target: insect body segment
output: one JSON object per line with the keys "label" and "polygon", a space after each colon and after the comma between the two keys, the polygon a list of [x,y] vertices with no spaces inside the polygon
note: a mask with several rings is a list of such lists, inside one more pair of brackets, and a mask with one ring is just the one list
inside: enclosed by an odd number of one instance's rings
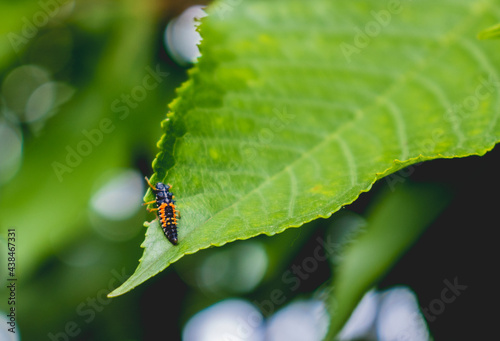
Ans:
{"label": "insect body segment", "polygon": [[160,182],[154,186],[150,183],[148,178],[146,177],[148,184],[152,189],[155,194],[156,200],[145,203],[144,205],[156,203],[157,208],[147,210],[152,211],[157,211],[158,217],[165,235],[172,244],[177,245],[178,241],[177,228],[177,221],[179,217],[179,211],[176,209],[174,197],[170,190],[173,187],[170,185],[166,185]]}
{"label": "insect body segment", "polygon": [[177,228],[177,223],[176,212],[175,207],[173,203],[162,203],[158,210],[158,217],[159,215],[161,225],[163,229],[164,233],[171,242],[175,245],[178,243]]}

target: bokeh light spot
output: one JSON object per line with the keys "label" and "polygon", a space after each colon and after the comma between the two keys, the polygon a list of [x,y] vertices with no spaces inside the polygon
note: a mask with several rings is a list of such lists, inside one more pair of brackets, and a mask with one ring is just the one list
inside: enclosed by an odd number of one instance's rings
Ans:
{"label": "bokeh light spot", "polygon": [[323,301],[313,299],[293,302],[288,305],[277,312],[269,319],[266,334],[266,341],[301,341],[305,340],[312,341],[321,341],[326,336],[329,320],[329,316]]}
{"label": "bokeh light spot", "polygon": [[251,341],[264,341],[263,317],[256,307],[246,301],[239,299],[228,299],[211,306],[195,314],[185,325],[183,331],[183,341],[213,341],[228,340]]}
{"label": "bokeh light spot", "polygon": [[268,257],[266,251],[260,242],[250,241],[245,241],[217,251],[206,258],[202,263],[197,275],[198,279],[198,284],[203,288],[213,292],[247,293],[251,291],[260,283],[266,272],[268,264]]}
{"label": "bokeh light spot", "polygon": [[396,287],[388,290],[383,296],[379,311],[379,315],[377,321],[377,330],[378,340],[383,341],[399,340],[418,341],[426,341],[430,340],[430,335],[424,318],[421,313],[416,295],[407,287]]}
{"label": "bokeh light spot", "polygon": [[198,19],[206,16],[202,6],[196,5],[188,8],[179,16],[170,21],[165,31],[164,37],[164,41],[167,49],[174,61],[181,65],[185,65],[190,63],[194,63],[200,55],[198,45],[202,39],[197,29],[199,23]]}
{"label": "bokeh light spot", "polygon": [[50,75],[48,71],[36,65],[23,65],[11,71],[4,79],[1,89],[4,102],[7,108],[6,113],[11,113],[14,120],[22,122],[26,120],[26,105],[35,90],[41,86],[41,85],[50,81]]}
{"label": "bokeh light spot", "polygon": [[118,173],[103,185],[91,198],[91,206],[93,210],[103,217],[112,220],[124,220],[131,217],[141,208],[141,204],[144,186],[142,177],[138,171],[126,169]]}
{"label": "bokeh light spot", "polygon": [[377,316],[379,297],[378,293],[372,290],[365,294],[338,335],[339,340],[344,341],[362,339],[369,334],[374,325]]}

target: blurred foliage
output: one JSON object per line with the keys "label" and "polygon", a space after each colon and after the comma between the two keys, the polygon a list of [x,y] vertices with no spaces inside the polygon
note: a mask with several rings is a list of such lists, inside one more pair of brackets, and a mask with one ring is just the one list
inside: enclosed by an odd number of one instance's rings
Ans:
{"label": "blurred foliage", "polygon": [[[70,1],[61,6],[49,1],[55,7],[45,8],[35,1],[1,3],[0,75],[4,83],[16,68],[33,65],[50,80],[64,84],[73,92],[71,99],[34,122],[26,120],[23,110],[17,112],[8,107],[7,91],[15,99],[22,98],[26,84],[18,84],[18,93],[11,88],[2,87],[2,114],[0,122],[19,132],[22,142],[22,161],[16,174],[0,186],[0,223],[3,238],[6,228],[16,228],[17,267],[16,274],[19,278],[18,322],[23,339],[36,339],[42,335],[64,331],[66,322],[75,321],[82,327],[87,323],[76,308],[104,288],[100,300],[121,282],[130,274],[139,254],[138,244],[142,234],[141,223],[148,218],[142,209],[128,219],[117,221],[103,219],[92,209],[90,200],[109,175],[125,169],[138,169],[145,174],[151,173],[150,161],[156,152],[156,142],[161,131],[159,124],[166,112],[165,104],[173,98],[175,89],[185,77],[185,71],[172,64],[162,51],[161,38],[165,14],[159,1]],[[121,324],[109,313],[106,329],[100,331],[102,338],[123,339],[138,331]],[[118,238],[99,232],[120,229],[131,232]],[[152,71],[163,72],[158,79],[148,78],[149,89],[143,92],[145,79]],[[122,275],[109,286],[109,282],[114,276],[112,269]],[[129,308],[121,311],[127,320]],[[2,300],[0,307],[4,310],[6,301]],[[46,307],[58,307],[46,312]],[[67,156],[76,152],[79,156]]]}
{"label": "blurred foliage", "polygon": [[362,297],[372,286],[376,285],[402,255],[416,240],[449,203],[451,198],[449,191],[434,184],[414,184],[406,183],[392,192],[387,189],[376,201],[375,205],[366,214],[366,232],[357,238],[343,253],[343,258],[335,265],[334,278],[331,291],[330,304],[331,322],[328,340],[333,338],[339,332]]}
{"label": "blurred foliage", "polygon": [[487,39],[500,38],[500,24],[498,24],[491,27],[480,32],[478,36],[479,39]]}

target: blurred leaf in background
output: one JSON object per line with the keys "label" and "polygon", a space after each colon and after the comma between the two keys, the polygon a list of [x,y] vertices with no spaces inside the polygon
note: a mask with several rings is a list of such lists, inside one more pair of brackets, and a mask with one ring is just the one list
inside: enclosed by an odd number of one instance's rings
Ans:
{"label": "blurred leaf in background", "polygon": [[425,184],[413,184],[405,183],[404,187],[399,185],[393,193],[388,190],[377,201],[376,207],[370,209],[367,213],[367,231],[343,252],[341,260],[337,262],[332,285],[330,303],[331,324],[328,339],[332,339],[337,335],[364,294],[382,278],[407,249],[415,243],[423,232],[448,204],[451,196],[448,190],[435,185]]}
{"label": "blurred leaf in background", "polygon": [[484,30],[479,33],[478,38],[481,39],[485,39],[500,38],[500,24],[498,24]]}
{"label": "blurred leaf in background", "polygon": [[[185,71],[170,60],[164,51],[162,40],[165,23],[183,8],[172,2],[144,1],[139,3],[132,1],[23,1],[1,3],[0,38],[0,109],[0,223],[2,234],[8,229],[16,229],[16,276],[20,279],[18,287],[18,322],[23,339],[39,339],[65,332],[67,325],[77,337],[85,339],[89,330],[97,330],[91,323],[102,309],[111,302],[105,296],[130,274],[139,255],[138,245],[143,235],[142,223],[147,217],[141,206],[145,175],[151,172],[150,162],[156,151],[156,142],[161,131],[159,124],[166,112],[166,103],[173,98],[175,89],[184,78]],[[123,326],[114,316],[100,332],[102,338],[124,339],[139,332],[136,325]],[[2,299],[0,305],[5,312],[5,303]],[[121,311],[112,309],[111,316]],[[128,316],[127,309],[121,312]]]}

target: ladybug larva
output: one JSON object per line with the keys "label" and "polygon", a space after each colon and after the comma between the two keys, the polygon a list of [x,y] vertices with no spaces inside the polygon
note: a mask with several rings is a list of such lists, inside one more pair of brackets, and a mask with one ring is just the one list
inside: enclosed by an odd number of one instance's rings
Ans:
{"label": "ladybug larva", "polygon": [[150,182],[147,176],[145,179],[155,194],[155,200],[143,204],[147,205],[156,203],[157,208],[147,209],[150,212],[156,211],[163,231],[168,240],[174,245],[178,245],[177,222],[180,217],[179,212],[176,208],[174,197],[170,191],[173,185],[158,182],[154,187]]}

